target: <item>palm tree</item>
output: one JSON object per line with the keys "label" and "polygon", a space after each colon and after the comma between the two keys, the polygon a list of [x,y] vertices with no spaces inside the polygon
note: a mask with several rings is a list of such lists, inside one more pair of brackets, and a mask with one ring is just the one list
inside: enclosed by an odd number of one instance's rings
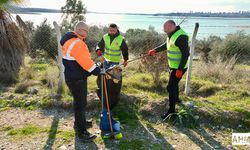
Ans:
{"label": "palm tree", "polygon": [[217,42],[219,42],[222,40],[219,37],[215,36],[209,36],[207,39],[205,38],[199,41],[198,42],[195,49],[197,53],[199,53],[201,55],[201,59],[206,63],[208,63],[210,60],[210,53],[213,49],[214,48],[214,44]]}
{"label": "palm tree", "polygon": [[21,3],[25,0],[1,0],[0,5],[0,58],[0,82],[12,82],[16,79],[21,66],[23,63],[25,51],[26,50],[28,49],[28,43],[22,28],[20,27],[12,17],[13,16],[9,13],[9,9],[12,5]]}

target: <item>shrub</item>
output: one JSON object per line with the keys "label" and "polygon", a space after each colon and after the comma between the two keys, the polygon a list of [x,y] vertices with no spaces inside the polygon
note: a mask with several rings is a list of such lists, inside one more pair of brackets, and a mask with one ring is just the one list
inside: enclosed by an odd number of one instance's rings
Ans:
{"label": "shrub", "polygon": [[232,34],[228,34],[223,41],[220,46],[218,52],[223,61],[227,61],[231,59],[233,56],[237,56],[235,57],[238,58],[236,62],[239,63],[244,63],[249,61],[250,53],[250,35],[246,35],[246,33],[242,31],[239,31],[239,32]]}
{"label": "shrub", "polygon": [[39,57],[38,53],[37,52],[38,49],[45,52],[46,56],[46,58],[50,58],[55,59],[57,55],[57,41],[56,36],[54,31],[48,23],[46,18],[39,26],[38,25],[32,36],[31,43],[32,52],[31,52],[33,57]]}
{"label": "shrub", "polygon": [[196,52],[200,55],[202,62],[203,60],[206,64],[207,63],[214,57],[211,57],[211,52],[212,52],[217,49],[218,45],[221,43],[222,39],[220,37],[214,36],[210,36],[207,38],[205,38],[201,40],[199,40],[195,48],[195,52]]}
{"label": "shrub", "polygon": [[[137,56],[144,54],[144,56],[147,52],[147,50],[152,49],[161,44],[165,40],[164,36],[155,31],[153,27],[149,27],[149,30],[135,29],[128,29],[125,35],[127,39],[128,43],[129,51],[136,56]],[[166,53],[162,52],[160,54],[159,52],[156,56],[150,57],[144,57],[141,62],[142,66],[152,75],[154,82],[155,86],[159,86],[160,84],[160,76],[162,72],[166,71],[167,67],[167,64]]]}

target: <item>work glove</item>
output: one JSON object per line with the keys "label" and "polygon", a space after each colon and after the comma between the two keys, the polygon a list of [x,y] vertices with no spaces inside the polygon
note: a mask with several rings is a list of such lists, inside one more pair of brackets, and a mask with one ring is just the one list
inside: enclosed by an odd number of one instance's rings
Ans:
{"label": "work glove", "polygon": [[148,53],[148,55],[152,56],[156,54],[156,50],[149,50]]}
{"label": "work glove", "polygon": [[123,65],[125,68],[127,66],[128,62],[127,60],[124,60]]}
{"label": "work glove", "polygon": [[102,55],[102,51],[101,50],[97,50],[96,53],[99,57],[100,56]]}
{"label": "work glove", "polygon": [[175,75],[177,78],[181,78],[183,75],[183,71],[179,69],[177,70],[176,71]]}
{"label": "work glove", "polygon": [[90,74],[97,76],[101,73],[101,70],[99,66],[96,66],[96,67]]}

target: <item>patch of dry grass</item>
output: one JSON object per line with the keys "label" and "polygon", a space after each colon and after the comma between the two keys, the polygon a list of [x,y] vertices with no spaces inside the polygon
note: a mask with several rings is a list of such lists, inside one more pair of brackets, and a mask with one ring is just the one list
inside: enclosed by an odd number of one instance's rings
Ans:
{"label": "patch of dry grass", "polygon": [[27,92],[28,88],[32,86],[38,85],[41,83],[38,81],[30,80],[26,80],[26,81],[19,83],[16,85],[15,90],[14,92],[17,93],[23,93]]}
{"label": "patch of dry grass", "polygon": [[232,58],[232,59],[226,62],[222,62],[221,59],[216,59],[216,61],[208,63],[204,63],[202,62],[194,66],[194,75],[203,79],[207,79],[212,81],[216,83],[228,83],[237,82],[241,80],[242,79],[250,78],[250,77],[245,69],[235,67],[236,59]]}

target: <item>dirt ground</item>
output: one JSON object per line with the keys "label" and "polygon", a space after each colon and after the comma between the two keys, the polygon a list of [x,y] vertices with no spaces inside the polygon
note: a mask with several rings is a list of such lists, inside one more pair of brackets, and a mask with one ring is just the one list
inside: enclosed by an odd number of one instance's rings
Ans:
{"label": "dirt ground", "polygon": [[[43,110],[28,110],[13,108],[0,112],[0,127],[11,127],[10,130],[0,130],[0,150],[9,149],[62,149],[60,150],[69,149],[126,149],[126,142],[123,141],[138,140],[147,142],[150,141],[155,147],[142,147],[141,149],[190,149],[238,149],[232,147],[228,142],[231,138],[230,134],[221,132],[213,133],[202,128],[197,131],[192,131],[184,128],[182,129],[178,129],[174,127],[168,126],[164,123],[159,123],[152,127],[150,127],[142,121],[140,126],[136,127],[131,133],[131,130],[126,128],[126,125],[123,126],[123,132],[124,138],[120,141],[110,140],[112,141],[103,142],[99,135],[100,131],[97,123],[94,119],[92,128],[89,129],[90,132],[98,135],[98,138],[94,142],[88,143],[82,143],[74,138],[74,136],[70,136],[69,140],[66,142],[62,136],[57,137],[58,133],[51,137],[48,132],[42,132],[22,137],[18,137],[8,134],[11,129],[18,129],[26,126],[27,125],[31,125],[43,128],[51,129],[51,127],[56,128],[56,130],[64,132],[68,131],[73,132],[72,125],[73,127],[73,112],[70,110],[66,111],[61,109]],[[97,112],[92,112],[87,114],[88,118],[95,116]],[[134,148],[128,147],[129,150]],[[165,129],[167,131],[160,131]],[[156,148],[158,144],[160,147]]]}

